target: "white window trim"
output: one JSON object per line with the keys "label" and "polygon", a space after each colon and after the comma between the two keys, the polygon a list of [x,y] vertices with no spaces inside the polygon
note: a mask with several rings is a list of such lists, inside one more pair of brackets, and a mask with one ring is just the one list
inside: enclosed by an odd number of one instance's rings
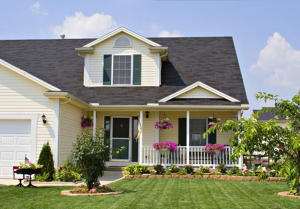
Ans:
{"label": "white window trim", "polygon": [[[133,54],[112,54],[112,62],[111,64],[112,68],[111,66],[112,71],[111,76],[112,76],[111,79],[111,86],[133,86]],[[131,56],[131,83],[129,84],[114,84],[114,65],[113,67],[114,60],[114,56]]]}
{"label": "white window trim", "polygon": [[[122,35],[117,37],[116,37],[113,43],[113,47],[116,48],[131,48],[132,47],[132,43],[131,39],[127,36],[126,35]],[[120,38],[121,37],[125,37],[129,40],[130,44],[130,46],[116,46],[115,43],[118,38]]]}
{"label": "white window trim", "polygon": [[32,139],[31,148],[31,156],[30,158],[31,162],[36,163],[37,155],[36,157],[37,141],[37,124],[38,114],[0,114],[0,119],[5,119],[22,120],[31,120],[31,141]]}

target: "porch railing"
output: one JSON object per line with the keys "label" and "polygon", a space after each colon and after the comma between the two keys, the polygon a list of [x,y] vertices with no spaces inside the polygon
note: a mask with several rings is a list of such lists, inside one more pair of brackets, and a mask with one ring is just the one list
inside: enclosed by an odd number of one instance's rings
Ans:
{"label": "porch railing", "polygon": [[[195,166],[200,166],[200,165],[213,167],[217,166],[221,163],[225,163],[226,165],[230,167],[235,165],[239,166],[238,162],[234,164],[230,158],[230,154],[233,154],[233,150],[230,146],[225,146],[225,150],[217,155],[211,155],[203,151],[204,146],[190,146],[188,154],[186,146],[177,146],[177,152],[172,152],[161,150],[160,151],[156,150],[151,146],[142,146],[142,157],[141,164],[145,165],[149,165],[151,166],[157,164],[161,164],[164,166],[169,166],[172,164],[176,164],[179,166],[183,166],[189,164]],[[189,155],[189,162],[187,162],[188,157]]]}

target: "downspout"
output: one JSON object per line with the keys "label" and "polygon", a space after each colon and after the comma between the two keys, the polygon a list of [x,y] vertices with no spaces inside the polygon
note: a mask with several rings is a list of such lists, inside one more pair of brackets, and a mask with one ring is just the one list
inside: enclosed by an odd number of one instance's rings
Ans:
{"label": "downspout", "polygon": [[168,55],[168,51],[167,50],[165,54],[160,56],[160,58],[164,57]]}
{"label": "downspout", "polygon": [[[59,108],[59,118],[58,122],[59,120],[58,131],[58,137],[59,135],[58,139],[60,140],[60,125],[61,111],[61,106],[64,104],[66,104],[70,102],[71,101],[71,97],[69,97],[69,99],[67,101],[60,103]],[[60,154],[60,150],[59,141],[58,143],[58,154],[57,152],[58,158],[58,163],[60,159],[60,157],[59,152]]]}

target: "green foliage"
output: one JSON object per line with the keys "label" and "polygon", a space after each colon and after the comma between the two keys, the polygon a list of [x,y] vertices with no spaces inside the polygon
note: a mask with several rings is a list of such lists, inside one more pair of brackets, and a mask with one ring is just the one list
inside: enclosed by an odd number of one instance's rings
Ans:
{"label": "green foliage", "polygon": [[106,160],[110,158],[110,141],[104,138],[105,129],[101,128],[97,128],[94,137],[92,132],[88,131],[83,133],[77,137],[76,144],[73,144],[72,158],[75,163],[81,167],[83,175],[85,179],[86,184],[90,190],[91,189],[100,185],[98,178],[104,174]]}
{"label": "green foliage", "polygon": [[152,171],[151,173],[150,171],[150,175],[156,175],[156,172]]}
{"label": "green foliage", "polygon": [[179,175],[187,175],[187,171],[185,170],[180,170],[179,173]]}
{"label": "green foliage", "polygon": [[240,170],[240,168],[238,166],[234,165],[234,167],[232,167],[230,171],[233,173],[231,174],[235,174],[239,172]]}
{"label": "green foliage", "polygon": [[275,177],[277,173],[275,172],[270,172],[270,176],[273,177]]}
{"label": "green foliage", "polygon": [[155,165],[153,167],[155,171],[156,169],[157,174],[162,173],[164,170],[163,166],[160,164]]}
{"label": "green foliage", "polygon": [[233,175],[233,172],[231,171],[229,171],[225,174],[230,176]]}
{"label": "green foliage", "polygon": [[191,173],[195,170],[194,169],[192,165],[185,165],[184,168],[187,172],[187,173]]}
{"label": "green foliage", "polygon": [[226,173],[227,169],[227,166],[226,168],[225,163],[220,163],[222,164],[218,164],[220,165],[216,167],[217,171],[221,173]]}
{"label": "green foliage", "polygon": [[57,171],[55,175],[55,179],[63,182],[70,182],[74,180],[77,181],[81,180],[81,175],[75,172],[68,168],[62,167],[64,168],[61,168]]}
{"label": "green foliage", "polygon": [[256,176],[259,176],[257,177],[264,180],[270,177],[269,176],[267,173],[263,172],[262,172],[260,173]]}
{"label": "green foliage", "polygon": [[247,172],[246,175],[247,176],[255,176],[255,173],[251,172]]}
{"label": "green foliage", "polygon": [[236,173],[236,176],[244,176],[242,172],[238,171],[240,172]]}
{"label": "green foliage", "polygon": [[[288,184],[290,188],[290,192],[295,194],[300,192],[299,184],[300,172],[300,90],[292,99],[292,101],[277,98],[278,96],[259,92],[256,96],[257,99],[264,99],[264,101],[271,100],[275,101],[275,108],[264,108],[256,113],[249,119],[241,118],[235,121],[231,120],[227,120],[226,123],[219,125],[215,125],[204,133],[203,138],[205,138],[217,129],[221,132],[230,132],[234,131],[233,135],[230,139],[230,145],[232,146],[236,145],[234,152],[231,156],[231,158],[235,163],[238,158],[246,154],[251,157],[255,151],[261,152],[268,156],[276,162],[282,159],[285,161],[283,168]],[[277,110],[276,115],[290,118],[287,121],[288,125],[284,127],[276,124],[278,117],[265,122],[260,122],[256,120],[262,113],[272,111],[273,113]]]}
{"label": "green foliage", "polygon": [[44,167],[43,166],[43,165],[36,164],[32,163],[33,164],[28,164],[21,162],[19,162],[19,168],[22,169],[36,169]]}
{"label": "green foliage", "polygon": [[171,171],[167,171],[163,174],[167,175],[171,175]]}
{"label": "green foliage", "polygon": [[37,175],[38,174],[34,175],[35,182],[36,181],[38,181],[43,182],[48,181],[50,175],[48,174],[50,173],[45,173],[42,175],[39,174]]}
{"label": "green foliage", "polygon": [[180,168],[175,164],[171,164],[171,167],[170,165],[169,169],[171,172],[172,173],[176,173],[180,171]]}
{"label": "green foliage", "polygon": [[216,172],[215,175],[222,175],[222,173],[220,172]]}
{"label": "green foliage", "polygon": [[195,175],[203,175],[203,172],[202,171],[199,171],[195,172]]}
{"label": "green foliage", "polygon": [[[130,175],[140,175],[142,173],[148,173],[150,172],[148,166],[141,165],[138,163],[139,164],[134,164],[126,167],[124,171],[125,174]],[[138,173],[140,174],[137,174]]]}
{"label": "green foliage", "polygon": [[210,168],[207,166],[205,167],[201,165],[199,168],[199,172],[200,171],[204,173],[210,173]]}
{"label": "green foliage", "polygon": [[53,155],[51,151],[51,147],[49,146],[49,142],[48,142],[44,144],[40,153],[39,158],[37,163],[40,165],[43,165],[41,172],[42,172],[41,175],[45,174],[43,173],[48,173],[49,175],[49,179],[47,180],[52,180],[52,176],[55,172],[54,168]]}

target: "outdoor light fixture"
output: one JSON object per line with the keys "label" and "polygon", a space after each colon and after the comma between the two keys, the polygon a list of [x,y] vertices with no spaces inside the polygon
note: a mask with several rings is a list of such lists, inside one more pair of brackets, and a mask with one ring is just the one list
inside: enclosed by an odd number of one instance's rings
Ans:
{"label": "outdoor light fixture", "polygon": [[146,118],[149,118],[149,111],[146,111]]}
{"label": "outdoor light fixture", "polygon": [[44,114],[40,117],[42,117],[43,124],[46,124],[47,120],[46,122],[46,116]]}

